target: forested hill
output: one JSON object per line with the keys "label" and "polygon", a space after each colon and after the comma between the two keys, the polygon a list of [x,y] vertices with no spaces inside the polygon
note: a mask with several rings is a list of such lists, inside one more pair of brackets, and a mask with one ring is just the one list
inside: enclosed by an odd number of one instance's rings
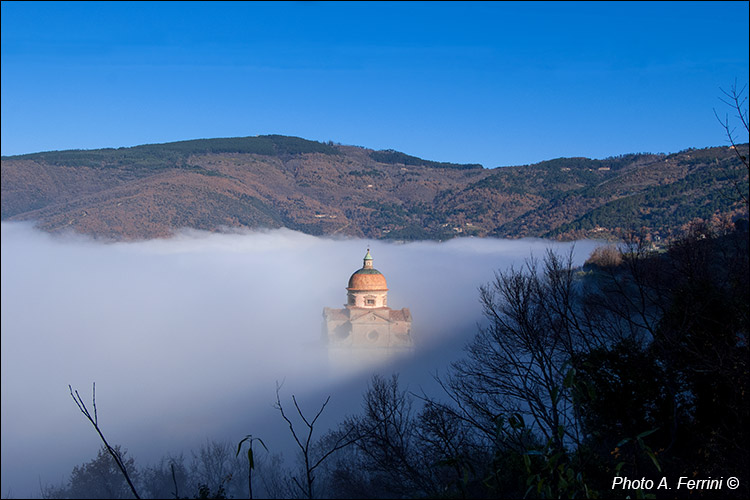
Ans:
{"label": "forested hill", "polygon": [[[560,158],[531,165],[486,169],[477,164],[458,164],[426,160],[391,150],[380,151],[284,136],[262,136],[241,138],[205,139],[113,149],[59,151],[1,157],[2,220],[34,220],[41,229],[54,232],[69,228],[82,233],[121,240],[169,236],[174,230],[186,227],[213,231],[228,228],[285,227],[317,235],[335,234],[396,239],[444,239],[457,236],[546,237],[564,239],[613,236],[624,230],[645,228],[653,237],[667,238],[695,218],[745,214],[747,209],[739,193],[748,194],[748,171],[730,147],[692,149],[673,154],[630,154],[606,159]],[[747,143],[739,151],[747,156]]]}

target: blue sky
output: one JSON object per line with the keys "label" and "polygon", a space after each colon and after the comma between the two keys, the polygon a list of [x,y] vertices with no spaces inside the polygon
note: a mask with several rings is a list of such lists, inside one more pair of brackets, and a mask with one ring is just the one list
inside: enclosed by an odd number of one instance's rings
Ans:
{"label": "blue sky", "polygon": [[50,150],[114,147],[202,138],[281,134],[379,149],[390,148],[432,160],[482,164],[486,167],[524,164],[564,156],[602,157],[634,152],[674,152],[690,147],[725,145],[727,141],[713,111],[725,112],[720,89],[748,83],[748,2],[415,2],[209,2],[1,2],[1,143],[3,156]]}

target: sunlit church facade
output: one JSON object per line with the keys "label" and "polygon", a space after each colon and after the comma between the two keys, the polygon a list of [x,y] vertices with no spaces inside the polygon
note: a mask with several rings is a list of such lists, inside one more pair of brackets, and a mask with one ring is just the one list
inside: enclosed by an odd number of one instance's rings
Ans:
{"label": "sunlit church facade", "polygon": [[373,259],[368,249],[363,261],[363,266],[351,275],[347,288],[347,302],[343,309],[324,308],[323,315],[324,320],[323,331],[324,340],[327,344],[330,352],[338,352],[341,357],[350,357],[357,353],[366,353],[372,358],[374,354],[381,359],[385,359],[388,355],[412,351],[413,346],[411,313],[407,307],[396,311],[388,306],[388,289],[386,280],[383,274],[373,267]]}

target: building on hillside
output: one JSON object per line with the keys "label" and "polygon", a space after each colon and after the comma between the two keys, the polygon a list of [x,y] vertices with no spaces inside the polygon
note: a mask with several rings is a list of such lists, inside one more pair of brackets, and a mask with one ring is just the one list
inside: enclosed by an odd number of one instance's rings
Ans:
{"label": "building on hillside", "polygon": [[337,349],[395,352],[412,350],[413,342],[411,333],[412,317],[408,308],[394,310],[388,307],[387,298],[388,287],[384,275],[373,267],[373,259],[368,249],[363,261],[363,267],[352,274],[347,285],[347,302],[344,309],[324,308],[323,315],[324,319],[323,336],[330,349]]}

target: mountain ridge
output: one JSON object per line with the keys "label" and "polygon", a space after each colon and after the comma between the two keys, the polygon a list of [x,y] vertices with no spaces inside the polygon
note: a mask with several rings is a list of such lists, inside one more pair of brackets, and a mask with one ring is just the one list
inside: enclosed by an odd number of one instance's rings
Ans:
{"label": "mountain ridge", "polygon": [[486,169],[478,164],[458,164],[423,159],[393,150],[379,150],[306,140],[298,137],[269,135],[237,138],[201,139],[119,148],[54,151],[2,157],[2,220],[33,220],[42,230],[54,232],[69,228],[85,234],[119,240],[167,237],[182,227],[214,231],[230,228],[284,227],[316,235],[338,234],[381,239],[447,239],[455,236],[538,237],[565,239],[588,237],[615,237],[629,229],[643,230],[654,238],[667,238],[694,218],[734,217],[748,209],[731,194],[738,188],[747,192],[747,173],[731,147],[693,148],[673,154],[636,153],[603,159],[558,158],[528,165]]}

